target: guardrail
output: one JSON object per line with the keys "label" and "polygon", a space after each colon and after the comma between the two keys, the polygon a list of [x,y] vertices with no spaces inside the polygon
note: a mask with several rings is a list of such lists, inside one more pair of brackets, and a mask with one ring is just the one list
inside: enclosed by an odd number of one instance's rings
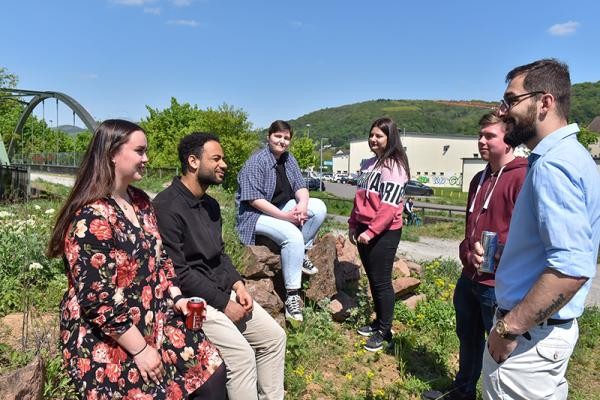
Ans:
{"label": "guardrail", "polygon": [[417,209],[421,209],[421,214],[424,216],[425,210],[429,210],[443,212],[448,212],[448,217],[452,217],[452,213],[459,214],[464,217],[466,211],[465,206],[448,205],[428,203],[426,202],[414,202],[413,208]]}
{"label": "guardrail", "polygon": [[[39,171],[57,174],[72,175],[76,175],[78,171],[79,167],[77,166],[51,165],[47,164],[17,164],[18,167],[28,168],[32,171]],[[164,175],[166,177],[178,175],[178,168],[146,168],[147,174],[152,175],[158,175],[161,179]]]}

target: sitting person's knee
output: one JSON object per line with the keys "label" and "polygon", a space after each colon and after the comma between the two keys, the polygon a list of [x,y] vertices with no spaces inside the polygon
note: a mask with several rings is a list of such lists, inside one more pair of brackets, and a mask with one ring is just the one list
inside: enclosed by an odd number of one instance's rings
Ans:
{"label": "sitting person's knee", "polygon": [[321,199],[315,198],[310,198],[309,201],[309,210],[315,215],[325,215],[327,212],[327,208],[325,204]]}

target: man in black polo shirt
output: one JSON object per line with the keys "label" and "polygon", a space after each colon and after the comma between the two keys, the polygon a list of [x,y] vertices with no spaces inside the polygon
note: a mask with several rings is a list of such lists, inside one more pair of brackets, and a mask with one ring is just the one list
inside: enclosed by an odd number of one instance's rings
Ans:
{"label": "man in black polo shirt", "polygon": [[207,302],[207,318],[203,326],[204,333],[219,349],[226,363],[228,379],[227,387],[230,400],[247,399],[284,399],[283,381],[286,340],[286,333],[259,304],[255,303],[245,287],[241,277],[224,251],[221,227],[222,223],[219,203],[205,192],[210,185],[222,183],[227,167],[218,137],[208,133],[193,133],[183,138],[179,143],[178,150],[183,176],[174,178],[172,184],[154,199],[160,233],[168,256],[172,259],[184,295],[203,297]]}

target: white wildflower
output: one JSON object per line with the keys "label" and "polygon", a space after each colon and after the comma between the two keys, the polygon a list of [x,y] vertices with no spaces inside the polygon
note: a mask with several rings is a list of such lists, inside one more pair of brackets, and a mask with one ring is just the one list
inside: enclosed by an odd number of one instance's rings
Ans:
{"label": "white wildflower", "polygon": [[40,209],[41,211],[41,206],[37,205],[34,205],[34,209],[39,211]]}
{"label": "white wildflower", "polygon": [[0,211],[0,218],[12,217],[13,215],[13,214],[7,211]]}
{"label": "white wildflower", "polygon": [[34,262],[29,265],[29,270],[31,271],[35,270],[39,270],[43,269],[43,265],[37,262]]}
{"label": "white wildflower", "polygon": [[52,214],[56,211],[55,210],[51,208],[49,209],[48,209],[43,213],[48,214]]}

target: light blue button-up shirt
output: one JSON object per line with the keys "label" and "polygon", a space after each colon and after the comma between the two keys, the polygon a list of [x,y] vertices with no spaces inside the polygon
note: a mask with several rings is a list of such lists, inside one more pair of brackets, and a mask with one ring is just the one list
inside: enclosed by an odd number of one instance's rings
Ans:
{"label": "light blue button-up shirt", "polygon": [[496,295],[499,308],[510,310],[523,299],[548,266],[568,276],[590,278],[570,301],[551,318],[562,319],[575,318],[582,314],[585,300],[596,272],[596,264],[600,239],[600,174],[588,151],[577,140],[576,134],[579,129],[577,124],[571,124],[555,131],[543,139],[533,150],[530,156],[530,168],[514,208],[507,241],[496,275]]}

